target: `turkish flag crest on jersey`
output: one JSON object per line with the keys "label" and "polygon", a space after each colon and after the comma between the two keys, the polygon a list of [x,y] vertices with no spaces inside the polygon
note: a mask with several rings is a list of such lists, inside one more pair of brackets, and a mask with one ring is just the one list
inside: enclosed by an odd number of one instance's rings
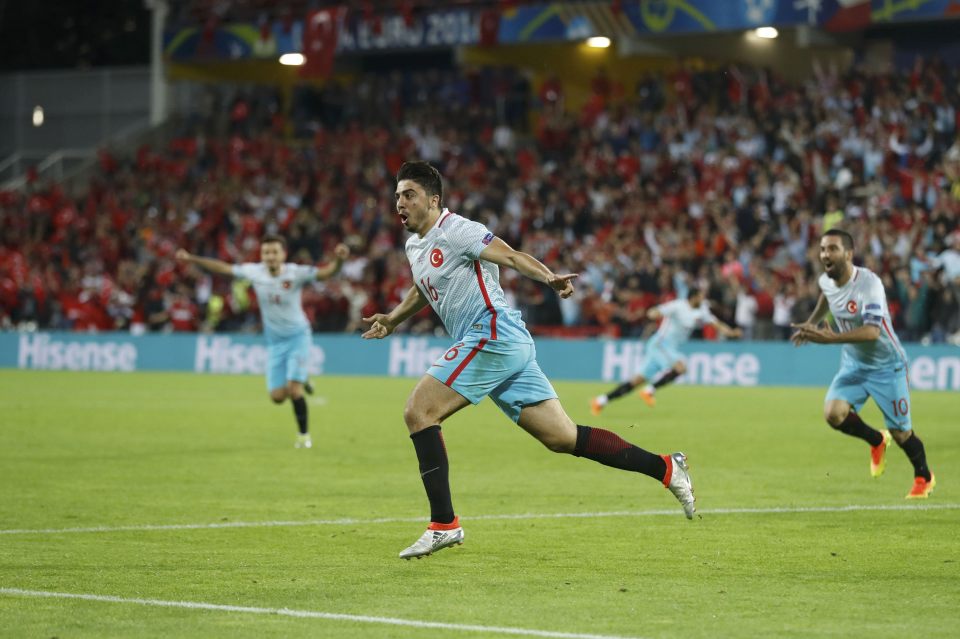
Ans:
{"label": "turkish flag crest on jersey", "polygon": [[849,300],[846,306],[847,311],[852,314],[856,314],[858,307],[856,301],[852,300]]}
{"label": "turkish flag crest on jersey", "polygon": [[443,256],[442,252],[439,248],[435,248],[430,254],[430,262],[432,266],[437,267],[441,266],[443,263]]}
{"label": "turkish flag crest on jersey", "polygon": [[290,289],[292,285],[292,281],[283,281],[282,284],[282,288],[286,290]]}

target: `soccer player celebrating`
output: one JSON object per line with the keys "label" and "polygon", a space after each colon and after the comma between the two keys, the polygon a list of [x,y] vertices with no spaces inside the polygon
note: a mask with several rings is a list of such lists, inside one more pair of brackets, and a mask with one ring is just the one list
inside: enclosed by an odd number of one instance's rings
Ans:
{"label": "soccer player celebrating", "polygon": [[179,261],[195,264],[213,273],[241,278],[251,282],[256,293],[268,346],[267,385],[270,398],[279,405],[289,398],[293,406],[299,433],[295,444],[296,448],[312,448],[312,443],[308,428],[308,412],[304,392],[309,390],[307,365],[311,342],[310,326],[302,307],[302,288],[309,282],[327,279],[336,274],[349,254],[349,248],[341,243],[334,248],[334,262],[322,267],[286,263],[286,242],[281,236],[267,235],[260,240],[260,263],[231,264],[217,259],[195,256],[183,249],[177,249],[176,257]]}
{"label": "soccer player celebrating", "polygon": [[686,300],[677,299],[650,309],[647,313],[647,318],[653,321],[663,320],[655,333],[647,342],[644,349],[644,363],[640,374],[621,384],[608,393],[594,398],[591,403],[592,414],[598,416],[609,401],[626,395],[634,388],[642,386],[639,394],[649,407],[655,406],[655,390],[670,383],[686,372],[686,366],[683,357],[679,351],[679,345],[688,340],[694,328],[712,324],[724,337],[740,337],[741,331],[729,326],[714,316],[710,310],[703,291],[693,287],[689,292]]}
{"label": "soccer player celebrating", "polygon": [[[928,467],[923,443],[912,430],[911,421],[907,358],[892,328],[883,285],[879,277],[866,268],[853,266],[853,238],[848,232],[831,228],[821,238],[819,256],[824,272],[817,281],[822,291],[814,310],[806,323],[792,325],[796,331],[791,339],[797,346],[810,342],[822,344],[843,344],[840,369],[826,394],[824,416],[830,426],[844,433],[865,440],[871,447],[870,473],[877,478],[885,470],[887,449],[892,437],[903,450],[914,467],[915,480],[907,499],[928,498],[935,485],[935,479]],[[872,397],[882,412],[887,430],[878,431],[864,423],[858,413],[868,397]],[[818,327],[829,309],[840,332],[834,332],[830,326]]]}
{"label": "soccer player celebrating", "polygon": [[402,300],[389,314],[378,313],[363,319],[371,324],[363,338],[386,338],[404,321],[430,304],[455,342],[427,371],[410,394],[403,414],[414,446],[431,511],[429,528],[414,544],[400,552],[400,558],[421,557],[462,542],[465,535],[453,508],[448,477],[448,459],[441,431],[441,422],[469,404],[477,404],[488,394],[508,417],[552,451],[582,456],[615,468],[643,473],[663,483],[680,502],[688,519],[693,517],[696,504],[684,454],[657,455],[635,446],[608,431],[575,424],[562,408],[555,391],[537,364],[534,342],[518,312],[507,305],[499,281],[499,266],[512,268],[529,278],[549,284],[563,299],[572,295],[574,274],[558,275],[530,255],[514,250],[484,226],[441,208],[443,190],[441,174],[426,162],[406,162],[397,173],[396,210],[405,228],[413,233],[405,245],[415,282]]}

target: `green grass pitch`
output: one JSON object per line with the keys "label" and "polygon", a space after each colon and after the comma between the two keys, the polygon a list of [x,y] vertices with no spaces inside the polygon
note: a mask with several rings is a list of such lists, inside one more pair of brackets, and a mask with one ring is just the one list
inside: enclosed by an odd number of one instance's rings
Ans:
{"label": "green grass pitch", "polygon": [[[113,374],[0,371],[0,637],[359,637],[612,636],[656,639],[672,637],[955,637],[960,627],[960,402],[956,393],[914,393],[914,423],[940,485],[924,504],[904,501],[913,476],[901,450],[892,448],[885,476],[870,478],[866,445],[830,430],[821,419],[823,390],[672,387],[660,392],[655,410],[632,396],[613,403],[600,419],[589,416],[588,399],[608,384],[558,383],[556,388],[574,420],[612,429],[633,443],[660,453],[682,450],[689,456],[701,516],[687,522],[673,497],[652,479],[547,451],[486,402],[457,414],[444,425],[455,505],[465,526],[465,544],[419,561],[399,561],[397,553],[421,534],[428,510],[401,411],[414,379],[328,377],[316,379],[310,412],[315,448],[295,451],[292,409],[269,403],[262,378],[149,373]],[[94,595],[118,600],[73,599],[39,593]],[[869,424],[883,423],[872,403],[863,415]],[[209,609],[178,602],[246,607]],[[413,625],[387,624],[383,618],[403,619]]]}

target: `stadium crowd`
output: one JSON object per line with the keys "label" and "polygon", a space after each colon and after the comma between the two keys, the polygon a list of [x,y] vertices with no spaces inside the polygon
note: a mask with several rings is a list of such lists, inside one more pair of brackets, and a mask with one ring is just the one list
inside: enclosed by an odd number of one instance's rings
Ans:
{"label": "stadium crowd", "polygon": [[[715,313],[753,339],[786,339],[790,322],[805,320],[816,302],[817,246],[820,232],[838,225],[854,233],[858,261],[883,277],[896,327],[903,340],[960,340],[960,76],[956,68],[927,60],[909,71],[878,73],[817,69],[805,83],[790,83],[765,70],[736,66],[701,71],[690,65],[640,79],[632,90],[600,69],[592,84],[592,96],[581,109],[567,107],[562,80],[552,77],[535,87],[516,69],[435,70],[361,76],[353,82],[298,89],[285,107],[280,96],[264,89],[242,90],[228,100],[212,88],[164,149],[143,146],[127,158],[103,150],[97,171],[80,197],[70,197],[57,185],[32,182],[24,191],[0,192],[0,325],[71,330],[204,331],[257,330],[256,298],[244,283],[213,278],[172,259],[177,247],[232,262],[257,261],[260,235],[278,232],[287,238],[292,261],[321,262],[344,240],[354,251],[340,277],[306,290],[303,304],[316,331],[358,331],[362,315],[395,306],[412,281],[402,248],[406,234],[393,212],[393,175],[406,158],[434,162],[446,177],[445,206],[484,223],[508,243],[534,255],[559,272],[580,272],[577,295],[567,300],[512,272],[502,272],[505,290],[539,334],[640,336],[648,330],[644,311],[695,286],[705,288]],[[442,330],[427,308],[407,330],[426,332]]]}

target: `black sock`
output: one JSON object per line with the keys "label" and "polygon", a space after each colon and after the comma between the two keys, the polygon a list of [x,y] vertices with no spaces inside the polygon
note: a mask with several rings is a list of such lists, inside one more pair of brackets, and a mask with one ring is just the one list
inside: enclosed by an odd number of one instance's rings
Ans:
{"label": "black sock", "polygon": [[574,455],[580,457],[584,457],[615,468],[642,473],[661,481],[666,475],[666,463],[662,457],[633,445],[608,430],[577,425],[577,438]]}
{"label": "black sock", "polygon": [[876,446],[883,442],[883,438],[882,433],[872,428],[863,422],[857,413],[851,410],[843,422],[834,428],[848,435],[862,439],[867,442],[872,446]]}
{"label": "black sock", "polygon": [[921,440],[914,434],[904,442],[899,444],[907,456],[914,468],[915,473],[915,477],[922,477],[927,481],[931,481],[931,474],[927,466],[924,446]]}
{"label": "black sock", "polygon": [[421,476],[431,509],[431,522],[447,524],[453,522],[455,516],[453,508],[449,483],[449,465],[440,425],[434,425],[411,435],[419,463],[419,468]]}
{"label": "black sock", "polygon": [[629,381],[627,381],[618,386],[614,390],[607,394],[607,399],[610,400],[618,398],[624,395],[629,393],[635,386]]}
{"label": "black sock", "polygon": [[677,379],[681,375],[675,370],[670,368],[670,370],[658,377],[653,383],[653,388],[659,388]]}
{"label": "black sock", "polygon": [[305,435],[308,431],[308,411],[306,401],[304,397],[302,397],[295,399],[291,399],[298,426],[299,432]]}

